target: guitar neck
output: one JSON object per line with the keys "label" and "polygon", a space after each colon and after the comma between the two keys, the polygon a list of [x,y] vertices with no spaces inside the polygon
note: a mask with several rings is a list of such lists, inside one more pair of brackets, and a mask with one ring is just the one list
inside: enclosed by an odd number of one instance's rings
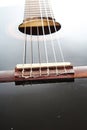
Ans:
{"label": "guitar neck", "polygon": [[53,14],[52,9],[48,1],[49,0],[27,0],[25,1],[25,5],[24,16],[23,23],[19,25],[19,31],[22,31],[20,32],[25,33],[29,35],[44,35],[53,33],[59,30],[60,30],[61,26],[60,23],[56,22]]}
{"label": "guitar neck", "polygon": [[25,3],[24,17],[24,21],[25,20],[29,18],[32,19],[30,18],[44,17],[49,17],[54,18],[53,12],[51,7],[48,1],[49,0],[26,0]]}

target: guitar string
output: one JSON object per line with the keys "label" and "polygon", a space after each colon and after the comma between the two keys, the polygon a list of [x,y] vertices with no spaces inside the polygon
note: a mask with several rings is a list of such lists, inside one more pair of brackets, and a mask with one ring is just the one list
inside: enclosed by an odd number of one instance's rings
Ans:
{"label": "guitar string", "polygon": [[32,37],[33,29],[32,31],[32,26],[30,26],[30,49],[31,47],[30,52],[30,62],[31,66],[30,71],[30,77],[32,77],[32,71],[33,73],[32,69],[33,59],[33,44]]}
{"label": "guitar string", "polygon": [[[63,62],[65,63],[64,55],[62,49],[60,42],[60,40],[58,40],[57,35],[57,33],[55,33],[57,42],[57,44],[60,50],[61,57]],[[49,3],[48,3],[50,7],[50,11],[51,9],[50,13],[52,10],[51,16],[53,17],[53,21],[55,32],[57,32],[56,25],[55,24],[54,15],[52,9],[52,7],[50,3],[49,0],[48,1]],[[67,72],[66,67],[64,64],[64,68],[65,74]]]}
{"label": "guitar string", "polygon": [[[64,55],[63,55],[63,52],[61,47],[61,45],[59,45],[60,46],[59,48],[60,48],[61,56],[62,57],[63,63],[65,60],[64,60]],[[49,6],[50,6],[50,13],[52,11],[51,16],[54,18],[54,14],[53,15],[52,6],[51,5],[50,2],[49,2]],[[57,33],[57,29],[56,29],[55,20],[53,18],[54,28]],[[58,40],[57,38],[56,40]],[[59,41],[57,41],[58,43]],[[48,0],[49,1],[49,0]],[[56,35],[57,36],[57,35]]]}
{"label": "guitar string", "polygon": [[23,63],[26,64],[26,53],[27,43],[27,39],[26,28],[26,24],[24,30],[25,35],[25,39],[24,46],[24,56],[23,61],[24,59]]}
{"label": "guitar string", "polygon": [[22,77],[24,77],[24,66],[26,63],[26,53],[27,41],[26,26],[26,22],[24,25],[24,45],[23,49],[24,47],[23,52],[23,66],[22,73]]}
{"label": "guitar string", "polygon": [[[53,48],[54,58],[56,62],[56,59],[54,50]],[[32,49],[32,43],[31,45],[31,51]],[[49,27],[50,33],[51,31]],[[32,53],[30,54],[32,55]],[[31,39],[31,41],[32,41],[32,40]],[[53,46],[53,45],[52,44],[52,46]],[[45,48],[45,50],[46,50],[46,49]],[[31,57],[32,57],[33,56],[31,56]]]}
{"label": "guitar string", "polygon": [[[30,62],[31,66],[30,73],[30,77],[32,77],[32,70],[33,58],[33,48],[32,35],[32,27],[30,27],[30,44],[31,42],[30,46],[31,50],[30,48]],[[40,70],[40,76],[41,74],[41,68]],[[39,43],[38,45],[38,50],[39,48]],[[28,16],[27,15],[27,17],[28,17]],[[37,31],[37,33],[38,33],[38,32]],[[39,52],[39,54],[40,54],[40,53]],[[39,60],[40,62],[40,59]]]}
{"label": "guitar string", "polygon": [[30,66],[31,64],[30,71],[30,77],[32,77],[32,56],[33,58],[32,49],[32,27],[30,27]]}
{"label": "guitar string", "polygon": [[42,75],[41,70],[41,56],[40,47],[39,34],[39,27],[37,25],[37,35],[38,47],[38,58],[40,66],[39,65],[40,77]]}
{"label": "guitar string", "polygon": [[41,17],[42,29],[42,31],[44,39],[43,38],[44,42],[44,45],[46,58],[46,62],[48,63],[48,57],[46,44],[46,40],[44,27],[43,16],[41,4],[41,0],[39,0],[40,13]]}
{"label": "guitar string", "polygon": [[23,54],[23,66],[22,73],[22,77],[25,77],[24,74],[25,69],[24,66],[26,63],[26,52],[27,44],[27,40],[26,27],[26,21],[24,24],[24,41]]}
{"label": "guitar string", "polygon": [[[43,26],[43,17],[41,17],[41,20],[42,20],[42,29],[43,29],[43,35],[44,35],[44,46],[45,46],[46,61],[48,63],[48,54],[47,54],[46,38],[45,38],[45,31],[44,31],[44,26]],[[32,48],[32,31],[31,31],[31,66],[33,62],[33,48]],[[54,21],[55,31],[58,31],[56,30],[55,21],[53,20]],[[42,10],[40,9],[41,10],[41,16],[42,16]],[[62,59],[63,59],[63,55],[62,55]],[[32,30],[32,27],[31,27],[31,30]],[[25,58],[25,61],[26,61],[26,58]],[[62,50],[59,50],[62,51]],[[25,54],[26,57],[26,54]],[[26,50],[25,51],[26,52]],[[41,7],[40,7],[41,8]],[[26,40],[25,41],[26,41]],[[26,45],[26,44],[25,44]],[[60,49],[61,49],[61,48]],[[55,61],[56,61],[56,60]]]}
{"label": "guitar string", "polygon": [[[40,12],[41,17],[42,29],[44,40],[43,39],[45,49],[46,61],[46,62],[48,65],[48,55],[47,51],[46,40],[44,27],[43,18],[42,13],[40,0],[39,0]],[[49,67],[47,64],[47,71],[47,75],[49,75]]]}
{"label": "guitar string", "polygon": [[[55,63],[57,63],[57,60],[55,50],[53,42],[53,37],[52,36],[51,29],[48,17],[47,9],[47,5],[45,0],[44,1],[44,6],[46,15],[47,21],[49,32],[50,37],[51,39],[51,43],[53,54]],[[56,65],[56,75],[58,75],[58,69]]]}

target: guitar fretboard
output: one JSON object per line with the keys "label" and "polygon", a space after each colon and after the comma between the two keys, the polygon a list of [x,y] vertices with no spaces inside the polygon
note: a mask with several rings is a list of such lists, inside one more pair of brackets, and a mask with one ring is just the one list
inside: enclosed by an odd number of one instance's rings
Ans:
{"label": "guitar fretboard", "polygon": [[26,0],[25,3],[24,17],[24,21],[25,20],[28,18],[33,18],[36,17],[34,18],[38,17],[42,17],[40,16],[45,17],[49,17],[54,18],[54,16],[52,10],[52,9],[48,0]]}

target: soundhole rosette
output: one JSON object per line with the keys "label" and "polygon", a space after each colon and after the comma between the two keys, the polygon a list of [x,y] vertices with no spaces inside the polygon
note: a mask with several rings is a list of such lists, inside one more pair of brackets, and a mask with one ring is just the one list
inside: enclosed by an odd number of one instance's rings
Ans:
{"label": "soundhole rosette", "polygon": [[24,20],[22,24],[20,24],[18,28],[20,32],[30,35],[47,35],[53,33],[54,33],[60,30],[61,26],[60,23],[56,22],[54,19],[50,18],[49,19],[45,18],[41,19],[42,18],[34,18],[32,19],[28,19]]}

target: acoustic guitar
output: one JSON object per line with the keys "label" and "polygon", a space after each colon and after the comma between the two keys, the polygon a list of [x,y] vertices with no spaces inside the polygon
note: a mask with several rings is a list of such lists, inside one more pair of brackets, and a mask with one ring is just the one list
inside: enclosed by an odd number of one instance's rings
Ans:
{"label": "acoustic guitar", "polygon": [[[41,1],[37,0],[33,1],[29,0],[26,0],[25,4],[24,15],[23,23],[21,23],[18,27],[19,31],[23,33],[24,33],[24,44],[23,59],[23,63],[21,64],[17,64],[14,71],[1,71],[0,74],[0,82],[15,82],[16,85],[25,84],[40,83],[59,82],[70,82],[74,81],[75,78],[86,78],[87,76],[87,67],[85,66],[79,66],[73,67],[73,66],[70,62],[66,62],[64,58],[63,52],[61,46],[59,39],[57,37],[57,31],[59,31],[61,27],[60,23],[58,22],[56,22],[52,9],[49,3],[49,1],[46,1],[46,2],[42,0]],[[34,44],[33,37],[35,37],[38,50],[36,50],[37,52],[38,62],[34,62],[34,54],[33,54],[35,50],[33,48]],[[51,49],[52,61],[53,62],[49,62],[49,54],[47,46],[47,36],[49,36],[51,46],[48,48]],[[44,50],[45,62],[42,62],[43,57],[42,56],[40,44],[42,44],[43,42],[44,46],[42,50]],[[30,44],[30,54],[29,51],[29,50],[27,50],[27,44],[29,44]],[[55,40],[52,34],[56,35],[56,41],[57,45],[55,45]],[[28,57],[30,58],[29,61],[28,59],[27,61]],[[28,43],[28,39],[29,39],[29,43]],[[28,52],[29,53],[29,57],[28,54]]]}

